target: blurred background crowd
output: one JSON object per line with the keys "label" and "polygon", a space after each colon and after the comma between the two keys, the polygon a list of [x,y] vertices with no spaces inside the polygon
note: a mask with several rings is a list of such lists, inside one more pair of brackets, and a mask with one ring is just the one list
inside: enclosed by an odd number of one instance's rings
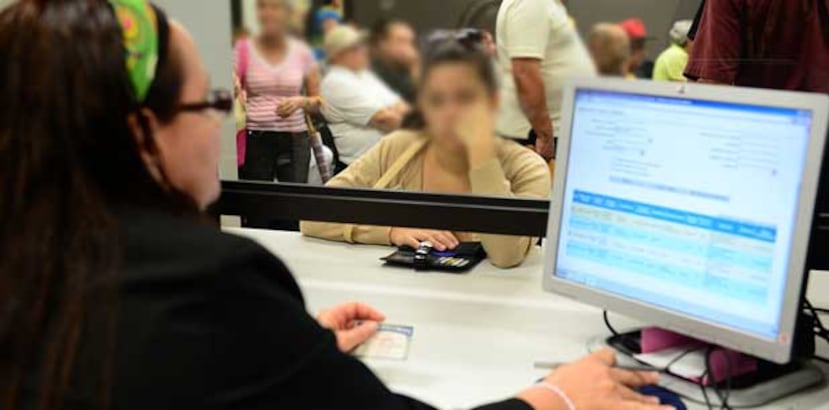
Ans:
{"label": "blurred background crowd", "polygon": [[[447,17],[435,15],[425,24],[421,15],[400,16],[406,12],[382,13],[383,7],[359,7],[342,0],[238,0],[233,5],[237,113],[240,178],[251,180],[322,184],[367,152],[386,134],[405,126],[406,119],[416,104],[423,54],[435,38],[454,37],[477,44],[492,60],[500,79],[503,102],[497,120],[497,134],[533,147],[547,160],[553,160],[560,95],[564,81],[569,77],[599,75],[667,81],[687,81],[683,74],[694,42],[687,37],[694,21],[685,18],[671,23],[668,32],[654,35],[641,18],[631,15],[620,21],[598,22],[582,28],[560,1],[477,2]],[[698,2],[686,6],[680,12],[693,15]],[[433,19],[454,19],[458,22],[437,22]],[[433,29],[437,26],[456,27],[451,29]],[[669,44],[661,51],[665,38]],[[544,22],[533,21],[542,15]],[[421,33],[416,27],[427,26]],[[514,82],[503,78],[512,75]]]}

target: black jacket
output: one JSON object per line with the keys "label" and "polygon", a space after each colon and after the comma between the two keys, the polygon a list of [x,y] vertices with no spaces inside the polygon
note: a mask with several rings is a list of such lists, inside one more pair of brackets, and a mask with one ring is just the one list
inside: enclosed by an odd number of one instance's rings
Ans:
{"label": "black jacket", "polygon": [[[259,245],[249,240],[221,233],[214,228],[153,211],[133,210],[122,213],[125,253],[120,301],[112,408],[125,410],[202,409],[250,409],[322,410],[331,409],[432,409],[428,405],[390,392],[376,376],[358,360],[339,351],[333,333],[320,327],[306,311],[298,285],[283,263]],[[529,406],[517,399],[484,407],[491,410],[528,410]]]}

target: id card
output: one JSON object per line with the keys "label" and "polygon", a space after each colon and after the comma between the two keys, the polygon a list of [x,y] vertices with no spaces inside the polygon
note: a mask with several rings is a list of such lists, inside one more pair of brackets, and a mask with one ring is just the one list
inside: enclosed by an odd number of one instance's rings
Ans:
{"label": "id card", "polygon": [[408,358],[409,350],[414,331],[413,327],[409,326],[405,326],[381,324],[377,334],[357,348],[354,352],[355,356],[368,359],[406,360]]}

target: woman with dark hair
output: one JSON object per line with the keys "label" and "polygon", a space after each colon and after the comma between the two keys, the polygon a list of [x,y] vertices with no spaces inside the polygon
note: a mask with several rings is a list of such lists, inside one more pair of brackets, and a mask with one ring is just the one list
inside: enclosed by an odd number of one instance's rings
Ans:
{"label": "woman with dark hair", "polygon": [[[481,32],[468,30],[452,34],[443,33],[432,39],[432,50],[427,52],[418,104],[420,111],[411,130],[400,131],[383,138],[378,144],[328,184],[334,187],[365,188],[394,188],[416,191],[543,199],[549,198],[551,186],[550,172],[543,159],[524,146],[495,137],[494,117],[498,107],[498,86],[492,62],[480,45]],[[480,241],[487,252],[490,262],[499,267],[508,268],[521,264],[536,240],[529,237],[494,235],[474,235],[452,232],[392,227],[358,226],[347,224],[303,222],[300,227],[304,234],[320,238],[357,243],[419,247],[420,242],[429,241],[439,250],[452,249],[464,241]]]}
{"label": "woman with dark hair", "polygon": [[[209,91],[209,80],[188,32],[142,0],[20,0],[0,12],[0,213],[5,217],[0,230],[0,409],[17,409],[315,409],[426,409],[425,405],[391,393],[360,362],[346,353],[373,334],[384,316],[365,305],[349,304],[323,313],[316,320],[307,314],[296,282],[279,260],[251,241],[227,235],[201,221],[201,211],[218,196],[219,122],[214,118],[231,110],[230,93]],[[612,370],[613,354],[603,352],[558,370],[545,381],[494,409],[532,409],[607,408],[619,403],[630,409],[648,409],[650,401],[627,388],[656,380],[653,375]]]}

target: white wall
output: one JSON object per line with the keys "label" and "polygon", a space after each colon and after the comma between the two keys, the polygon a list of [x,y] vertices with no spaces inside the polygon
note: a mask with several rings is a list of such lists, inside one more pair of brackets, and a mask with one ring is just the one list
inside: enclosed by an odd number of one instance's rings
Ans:
{"label": "white wall", "polygon": [[[242,0],[242,24],[253,33],[257,33],[259,29],[259,25],[256,16],[256,6],[257,0]],[[294,18],[300,19],[303,24],[305,14],[310,7],[311,0],[285,0],[287,5],[288,4],[293,7],[295,13]]]}
{"label": "white wall", "polygon": [[[232,46],[231,11],[229,1],[223,0],[198,1],[192,0],[153,0],[157,5],[164,9],[168,15],[184,24],[192,34],[200,50],[203,59],[210,73],[213,87],[232,90]],[[237,179],[235,132],[235,125],[231,116],[223,124],[223,150],[220,174],[223,179]]]}
{"label": "white wall", "polygon": [[242,9],[243,23],[245,27],[249,29],[253,33],[259,32],[259,26],[258,22],[256,18],[256,0],[242,0]]}

